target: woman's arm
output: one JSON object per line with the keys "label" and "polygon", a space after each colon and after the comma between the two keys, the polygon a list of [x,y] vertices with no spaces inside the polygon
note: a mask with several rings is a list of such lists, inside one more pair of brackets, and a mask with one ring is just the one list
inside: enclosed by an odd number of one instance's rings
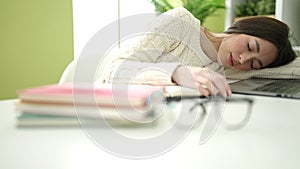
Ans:
{"label": "woman's arm", "polygon": [[215,95],[219,94],[223,96],[226,96],[231,95],[231,91],[225,77],[218,73],[210,69],[206,68],[195,67],[189,66],[178,66],[174,71],[173,76],[172,74],[172,79],[176,84],[192,88],[199,90],[199,92],[206,96],[211,95]]}
{"label": "woman's arm", "polygon": [[175,84],[172,80],[172,75],[175,69],[180,65],[182,65],[182,63],[178,62],[162,62],[156,63],[144,62],[128,60],[122,60],[124,61],[117,60],[121,63],[117,64],[115,62],[114,66],[119,65],[115,68],[113,68],[114,72],[109,72],[114,75],[109,75],[110,79],[105,79],[110,83],[141,84],[160,85],[164,86],[165,85],[175,85]]}

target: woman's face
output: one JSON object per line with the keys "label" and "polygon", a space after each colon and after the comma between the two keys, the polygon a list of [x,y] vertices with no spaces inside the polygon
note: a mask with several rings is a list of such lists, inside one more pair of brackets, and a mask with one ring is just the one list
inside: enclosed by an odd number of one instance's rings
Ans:
{"label": "woman's face", "polygon": [[226,67],[230,67],[242,70],[260,69],[265,67],[272,63],[275,59],[277,55],[277,50],[276,46],[272,43],[268,41],[264,40],[260,38],[244,34],[229,34],[221,43],[218,52],[218,62]]}

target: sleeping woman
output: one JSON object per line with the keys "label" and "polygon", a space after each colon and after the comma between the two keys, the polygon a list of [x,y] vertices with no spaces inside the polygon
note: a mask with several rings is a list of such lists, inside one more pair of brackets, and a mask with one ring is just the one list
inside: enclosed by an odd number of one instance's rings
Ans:
{"label": "sleeping woman", "polygon": [[121,51],[112,61],[110,67],[104,79],[104,82],[115,83],[130,83],[168,85],[178,85],[196,89],[205,96],[220,94],[224,96],[230,95],[231,91],[224,74],[224,68],[232,68],[246,71],[255,69],[259,69],[275,67],[287,64],[295,59],[296,55],[292,48],[289,38],[289,28],[285,23],[273,18],[258,16],[241,19],[233,23],[225,32],[219,33],[211,32],[202,26],[199,20],[194,17],[190,12],[183,8],[175,8],[159,16],[153,23],[150,30],[136,42],[120,50]]}

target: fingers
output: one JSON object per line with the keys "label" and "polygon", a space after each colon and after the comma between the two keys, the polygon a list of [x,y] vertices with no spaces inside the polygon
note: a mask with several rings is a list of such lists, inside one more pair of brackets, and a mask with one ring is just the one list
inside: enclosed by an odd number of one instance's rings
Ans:
{"label": "fingers", "polygon": [[227,96],[231,96],[232,94],[229,84],[228,84],[226,80],[226,86],[225,84]]}
{"label": "fingers", "polygon": [[198,89],[198,91],[202,93],[204,96],[215,95],[219,94],[225,97],[231,95],[231,91],[225,77],[220,74],[213,71],[209,69],[205,68],[186,66],[180,66],[175,69],[175,70],[172,76],[172,81],[179,85],[180,85],[193,88]]}
{"label": "fingers", "polygon": [[209,89],[205,86],[200,84],[199,82],[197,85],[197,88],[201,94],[207,97],[207,96],[211,95],[211,93]]}
{"label": "fingers", "polygon": [[207,96],[212,95],[216,95],[218,94],[218,90],[209,79],[205,77],[197,76],[196,81],[198,85],[197,86],[198,90],[204,95]]}
{"label": "fingers", "polygon": [[225,77],[221,75],[220,74],[208,69],[202,69],[196,77],[195,78],[197,79],[195,79],[199,84],[198,88],[200,92],[201,92],[206,96],[211,95],[215,95],[219,94],[225,97],[231,95],[231,92],[230,87],[227,82]]}

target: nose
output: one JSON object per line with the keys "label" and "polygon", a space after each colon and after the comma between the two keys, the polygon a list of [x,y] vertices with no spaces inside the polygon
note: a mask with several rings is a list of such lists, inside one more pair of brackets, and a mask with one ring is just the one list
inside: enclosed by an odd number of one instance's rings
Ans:
{"label": "nose", "polygon": [[246,52],[239,55],[239,60],[240,64],[243,64],[247,62],[256,56],[252,53]]}

